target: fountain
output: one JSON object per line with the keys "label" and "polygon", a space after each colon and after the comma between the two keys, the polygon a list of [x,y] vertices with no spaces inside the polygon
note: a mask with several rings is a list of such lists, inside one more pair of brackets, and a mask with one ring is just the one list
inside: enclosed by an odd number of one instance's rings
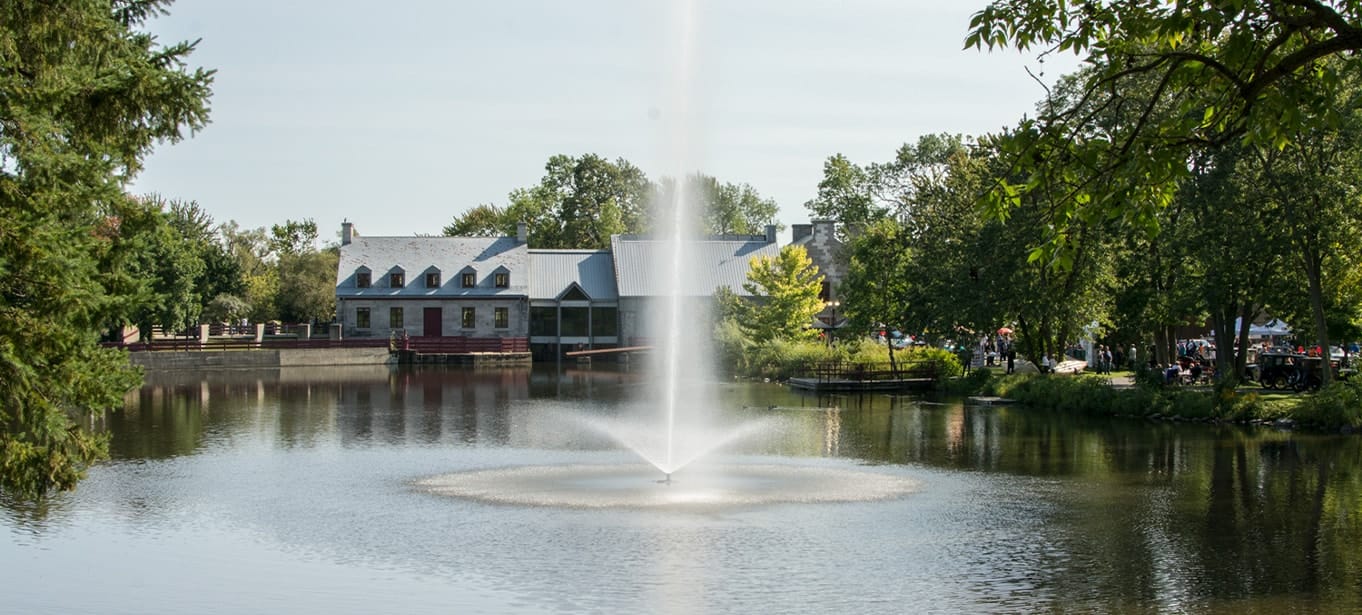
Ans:
{"label": "fountain", "polygon": [[587,508],[610,507],[712,507],[784,502],[859,501],[897,497],[916,487],[909,479],[847,469],[811,468],[787,463],[696,463],[735,443],[782,432],[778,416],[742,421],[722,420],[709,343],[712,281],[700,269],[696,252],[701,210],[687,179],[698,171],[699,151],[693,97],[695,14],[694,1],[668,3],[677,12],[670,21],[677,27],[667,110],[662,111],[671,191],[654,202],[652,244],[656,296],[644,320],[654,346],[651,383],[632,409],[632,416],[606,418],[563,412],[557,417],[559,425],[575,425],[606,436],[648,464],[597,465],[593,464],[503,468],[447,475],[419,481],[417,485],[433,493],[506,504]]}

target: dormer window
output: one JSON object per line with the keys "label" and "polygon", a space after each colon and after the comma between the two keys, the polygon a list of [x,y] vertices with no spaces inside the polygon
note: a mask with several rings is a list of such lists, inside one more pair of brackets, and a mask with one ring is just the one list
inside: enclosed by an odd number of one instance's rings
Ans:
{"label": "dormer window", "polygon": [[401,288],[405,286],[405,274],[402,272],[394,272],[389,274],[389,286],[393,288]]}
{"label": "dormer window", "polygon": [[461,287],[466,288],[472,288],[476,286],[476,273],[472,272],[465,272],[461,274]]}
{"label": "dormer window", "polygon": [[432,289],[439,288],[441,284],[441,279],[440,272],[437,271],[425,272],[425,288]]}
{"label": "dormer window", "polygon": [[371,288],[371,273],[368,271],[358,271],[355,276],[355,283],[357,288]]}
{"label": "dormer window", "polygon": [[498,272],[494,274],[494,286],[497,288],[508,288],[509,284],[509,274],[505,272]]}

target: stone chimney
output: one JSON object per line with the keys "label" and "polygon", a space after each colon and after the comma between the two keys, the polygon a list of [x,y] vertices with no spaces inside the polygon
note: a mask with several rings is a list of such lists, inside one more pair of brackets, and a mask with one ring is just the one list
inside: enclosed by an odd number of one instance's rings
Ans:
{"label": "stone chimney", "polygon": [[528,239],[528,232],[527,223],[523,221],[517,223],[517,241],[520,243],[527,243]]}
{"label": "stone chimney", "polygon": [[835,238],[835,222],[831,220],[812,220],[812,226],[813,228],[812,233],[815,239],[831,240]]}
{"label": "stone chimney", "polygon": [[342,225],[341,242],[341,246],[352,244],[353,238],[358,235],[355,233],[353,224],[347,221],[343,221]]}
{"label": "stone chimney", "polygon": [[793,233],[792,242],[797,242],[803,238],[808,237],[813,233],[813,224],[794,224],[792,227]]}
{"label": "stone chimney", "polygon": [[765,239],[767,243],[777,243],[777,225],[770,224],[765,226]]}

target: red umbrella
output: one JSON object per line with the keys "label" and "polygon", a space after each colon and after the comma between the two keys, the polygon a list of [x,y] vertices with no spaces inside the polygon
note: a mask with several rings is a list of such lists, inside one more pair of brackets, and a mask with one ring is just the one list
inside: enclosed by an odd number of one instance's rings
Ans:
{"label": "red umbrella", "polygon": [[997,333],[1001,335],[1009,335],[1014,331],[1010,328],[1006,327],[1002,327],[998,329]]}

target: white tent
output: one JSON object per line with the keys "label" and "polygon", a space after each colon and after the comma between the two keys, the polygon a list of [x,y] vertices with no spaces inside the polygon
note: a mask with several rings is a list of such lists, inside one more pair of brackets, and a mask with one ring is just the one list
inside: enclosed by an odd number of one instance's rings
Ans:
{"label": "white tent", "polygon": [[[1250,324],[1249,333],[1250,337],[1277,337],[1291,335],[1292,331],[1286,323],[1274,318],[1262,325]],[[1236,319],[1234,330],[1237,333],[1241,324],[1241,319]]]}

